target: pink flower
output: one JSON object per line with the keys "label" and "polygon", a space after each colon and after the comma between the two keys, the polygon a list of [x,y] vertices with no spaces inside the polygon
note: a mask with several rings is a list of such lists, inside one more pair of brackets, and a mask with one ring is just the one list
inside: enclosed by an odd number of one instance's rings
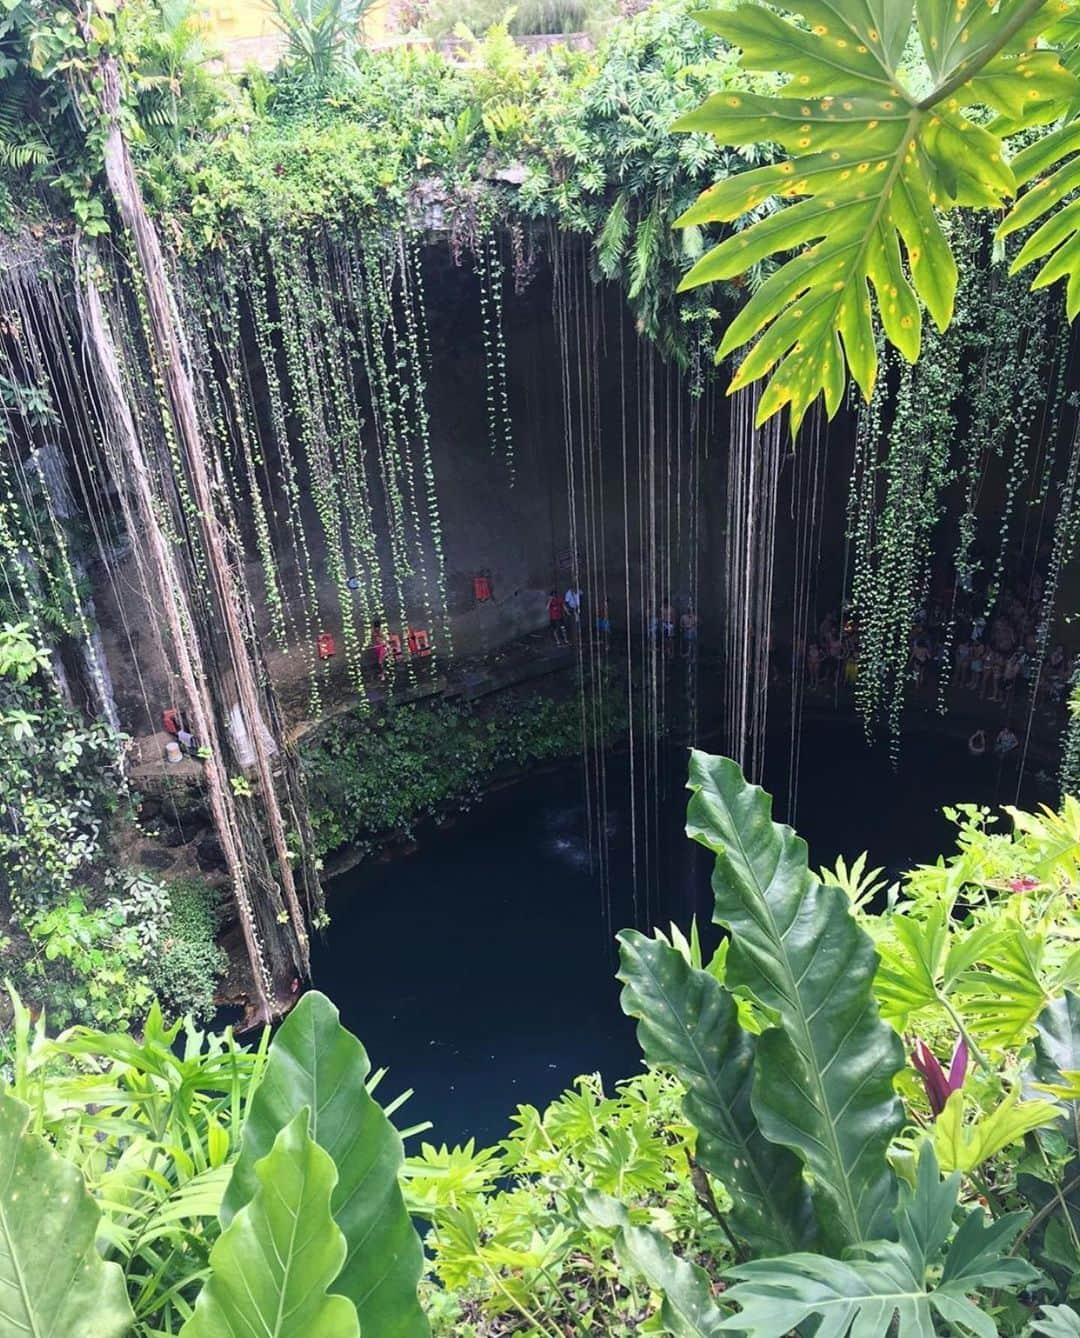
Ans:
{"label": "pink flower", "polygon": [[1006,881],[1007,885],[1012,892],[1017,893],[1029,891],[1039,886],[1039,880],[1035,877],[1031,875],[1023,875]]}
{"label": "pink flower", "polygon": [[935,1117],[941,1114],[950,1095],[962,1088],[968,1067],[968,1048],[962,1037],[957,1040],[947,1075],[937,1058],[921,1039],[916,1039],[911,1062],[922,1078],[931,1110]]}

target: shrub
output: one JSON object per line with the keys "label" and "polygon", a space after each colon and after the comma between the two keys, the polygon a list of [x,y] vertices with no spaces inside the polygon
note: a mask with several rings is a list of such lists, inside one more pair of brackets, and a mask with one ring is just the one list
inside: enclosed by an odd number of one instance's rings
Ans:
{"label": "shrub", "polygon": [[188,1015],[198,1022],[206,1022],[214,1012],[216,987],[227,966],[227,957],[216,941],[218,922],[215,892],[204,880],[194,877],[184,877],[169,883],[166,888],[169,904],[167,921],[160,938],[160,948],[151,961],[150,980],[166,1016],[178,1017]]}

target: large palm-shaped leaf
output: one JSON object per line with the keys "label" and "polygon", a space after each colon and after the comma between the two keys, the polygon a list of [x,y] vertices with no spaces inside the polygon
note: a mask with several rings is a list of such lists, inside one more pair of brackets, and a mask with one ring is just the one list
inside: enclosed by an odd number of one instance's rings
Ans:
{"label": "large palm-shaped leaf", "polygon": [[743,987],[778,1015],[781,1024],[758,1037],[753,1105],[765,1137],[794,1149],[811,1171],[815,1202],[826,1243],[835,1249],[888,1233],[896,1186],[885,1160],[886,1146],[903,1125],[903,1110],[893,1090],[893,1078],[905,1063],[900,1039],[879,1017],[871,990],[878,958],[868,937],[852,918],[845,894],[838,887],[822,885],[808,870],[806,844],[788,827],[772,823],[770,796],[747,783],[735,762],[694,751],[691,762],[688,833],[716,853],[714,918],[732,934],[726,977],[729,988]]}
{"label": "large palm-shaped leaf", "polygon": [[896,1218],[898,1242],[867,1242],[842,1261],[808,1253],[747,1263],[731,1270],[738,1282],[724,1297],[741,1305],[740,1313],[726,1320],[723,1327],[756,1338],[780,1338],[817,1320],[819,1333],[833,1335],[883,1335],[895,1332],[913,1338],[932,1338],[937,1332],[969,1333],[984,1338],[997,1338],[995,1322],[971,1298],[979,1289],[1016,1288],[1039,1276],[1027,1262],[1009,1257],[1007,1248],[1024,1221],[1023,1214],[1009,1214],[987,1225],[979,1208],[967,1215],[951,1243],[937,1278],[937,1261],[951,1229],[960,1183],[958,1173],[942,1181],[931,1147],[922,1150],[914,1193],[904,1185]]}
{"label": "large palm-shaped leaf", "polygon": [[750,1102],[755,1040],[740,1028],[735,1001],[709,972],[692,967],[682,952],[661,939],[650,939],[632,930],[619,934],[623,1011],[638,1019],[637,1037],[647,1060],[676,1074],[686,1089],[685,1114],[699,1132],[696,1159],[726,1186],[732,1199],[730,1218],[734,1231],[758,1253],[785,1253],[805,1246],[811,1233],[809,1199],[798,1158],[788,1150],[769,1143],[761,1134]]}
{"label": "large palm-shaped leaf", "polygon": [[[1058,16],[1057,0],[1001,0],[997,6],[938,0],[784,0],[790,18],[754,2],[704,14],[701,20],[741,50],[743,67],[789,75],[778,97],[735,91],[715,95],[676,128],[710,132],[725,146],[771,141],[789,151],[789,159],[736,176],[710,189],[680,220],[684,225],[734,221],[774,195],[794,202],[725,239],[692,268],[683,287],[737,276],[767,257],[787,256],[725,332],[718,358],[751,345],[733,379],[731,390],[773,373],[758,407],[760,422],[789,404],[793,431],[821,392],[831,416],[840,404],[848,368],[868,398],[878,372],[870,291],[885,335],[910,361],[919,354],[923,306],[942,329],[950,322],[958,273],[939,214],[957,205],[999,208],[1016,187],[1000,138],[967,114],[968,108],[991,108],[1009,119],[1011,129],[1046,113],[1056,99],[1073,96],[1077,84],[1051,51],[1033,50],[1034,38]],[[917,33],[924,58],[919,72],[930,90],[921,95],[900,71]]]}
{"label": "large palm-shaped leaf", "polygon": [[0,1333],[39,1338],[118,1338],[129,1332],[133,1317],[119,1266],[102,1261],[94,1243],[100,1214],[77,1168],[60,1158],[42,1138],[26,1132],[30,1111],[22,1102],[0,1094]]}
{"label": "large palm-shaped leaf", "polygon": [[269,1152],[279,1131],[306,1107],[310,1112],[311,1137],[332,1157],[339,1174],[332,1201],[333,1218],[344,1234],[349,1252],[334,1288],[355,1303],[363,1328],[384,1338],[421,1338],[430,1331],[417,1302],[416,1288],[422,1267],[421,1245],[405,1209],[397,1178],[403,1158],[400,1137],[365,1086],[370,1064],[363,1045],[340,1024],[338,1011],[323,994],[314,991],[304,996],[273,1038],[263,1077],[245,1123],[240,1153],[224,1201],[222,1215],[226,1223],[251,1198],[257,1187],[256,1163]]}
{"label": "large palm-shaped leaf", "polygon": [[[1029,232],[1011,267],[1013,273],[1042,261],[1032,285],[1035,289],[1049,286],[1061,278],[1067,279],[1067,309],[1070,320],[1080,311],[1080,207],[1074,198],[1080,162],[1075,156],[1080,149],[1080,102],[1074,97],[1070,104],[1052,106],[1050,119],[1060,118],[1061,122],[1055,129],[1019,152],[1012,163],[1018,187],[1026,188],[998,230],[1001,238],[1023,231]],[[1062,63],[1074,74],[1080,72],[1080,13],[1073,7],[1063,5],[1060,18],[1046,33],[1046,38],[1057,46]]]}
{"label": "large palm-shaped leaf", "polygon": [[198,1299],[193,1317],[181,1329],[181,1338],[248,1338],[256,1334],[271,1338],[361,1338],[355,1305],[331,1289],[346,1257],[346,1240],[331,1216],[330,1202],[337,1175],[333,1161],[308,1135],[308,1112],[302,1110],[277,1136],[269,1154],[254,1167],[258,1190],[231,1222],[211,1252],[209,1278]]}

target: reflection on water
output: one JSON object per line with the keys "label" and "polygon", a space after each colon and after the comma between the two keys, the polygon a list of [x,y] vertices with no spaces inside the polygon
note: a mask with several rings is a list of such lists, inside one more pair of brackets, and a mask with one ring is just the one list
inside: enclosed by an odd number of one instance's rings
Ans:
{"label": "reflection on water", "polygon": [[[315,952],[316,980],[341,1008],[343,1020],[366,1042],[373,1064],[391,1067],[385,1090],[416,1089],[404,1115],[410,1121],[432,1119],[434,1141],[494,1141],[506,1134],[508,1117],[519,1102],[543,1105],[581,1073],[599,1070],[609,1082],[634,1072],[640,1063],[632,1025],[619,1011],[614,946],[601,912],[598,880],[591,861],[580,770],[569,766],[497,792],[450,828],[426,833],[417,853],[346,874],[331,888],[332,927]],[[896,774],[882,752],[869,752],[855,722],[811,722],[804,731],[797,827],[807,839],[814,868],[870,846],[871,861],[891,873],[937,856],[951,837],[940,806],[960,800],[1012,803],[1015,778],[968,758],[963,743],[929,736],[908,741]],[[685,752],[671,750],[659,831],[650,858],[652,881],[648,919],[653,924],[709,922],[709,858],[683,836]],[[630,811],[624,759],[609,759],[608,849],[613,931],[633,921]],[[787,740],[778,739],[767,781],[782,790],[787,775]]]}

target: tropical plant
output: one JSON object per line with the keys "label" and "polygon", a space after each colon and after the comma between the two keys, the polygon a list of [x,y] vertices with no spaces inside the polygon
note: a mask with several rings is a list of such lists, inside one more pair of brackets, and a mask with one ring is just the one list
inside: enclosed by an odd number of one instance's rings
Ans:
{"label": "tropical plant", "polygon": [[368,1091],[370,1064],[362,1045],[340,1025],[337,1011],[323,995],[308,993],[275,1035],[264,1074],[247,1115],[240,1151],[222,1205],[222,1223],[227,1228],[256,1194],[260,1178],[258,1168],[283,1129],[305,1110],[311,1136],[338,1169],[329,1204],[332,1217],[347,1246],[333,1274],[335,1290],[351,1302],[364,1326],[381,1333],[418,1334],[427,1330],[415,1298],[422,1266],[420,1245],[406,1213],[397,1181],[402,1155],[400,1138]]}
{"label": "tropical plant", "polygon": [[333,1159],[310,1135],[310,1112],[305,1106],[277,1134],[269,1153],[253,1165],[257,1188],[223,1232],[210,1254],[210,1272],[190,1320],[181,1331],[182,1338],[240,1338],[254,1330],[281,1338],[361,1338],[357,1309],[343,1294],[328,1292],[346,1262],[347,1240],[331,1214],[331,1196],[339,1180]]}
{"label": "tropical plant", "polygon": [[27,624],[7,625],[0,634],[0,866],[0,892],[21,916],[46,907],[72,890],[81,871],[100,851],[104,825],[123,793],[116,739],[105,724],[83,725],[62,701],[50,669],[50,655]]}
{"label": "tropical plant", "polygon": [[[285,1335],[452,1334],[632,1332],[642,1326],[679,1335],[743,1334],[773,1338],[809,1328],[838,1335],[1073,1333],[1080,1222],[1080,999],[1058,969],[1037,973],[1074,943],[1075,811],[1015,816],[1012,835],[992,832],[982,809],[962,810],[959,854],[910,874],[880,918],[854,908],[846,890],[809,873],[805,843],[771,819],[769,799],[727,760],[693,753],[688,832],[715,854],[715,918],[729,936],[707,961],[698,931],[620,935],[624,1010],[636,1019],[649,1071],[607,1093],[598,1077],[584,1078],[543,1112],[520,1106],[510,1136],[496,1148],[425,1146],[405,1164],[400,1137],[371,1095],[379,1076],[322,994],[305,994],[268,1046],[254,1054],[186,1028],[184,1045],[153,1008],[141,1039],[78,1028],[52,1041],[15,996],[8,1093],[0,1098],[0,1165],[46,1157],[80,1203],[78,1230],[59,1237],[53,1264],[92,1250],[86,1285],[104,1290],[105,1333],[243,1335],[257,1315],[268,1332]],[[994,945],[1001,932],[1044,940],[1032,963],[1040,1004],[1029,1022]],[[926,1041],[907,1067],[900,1038],[878,1008],[900,1029],[916,1015],[935,1043],[947,1029],[961,1032],[947,1073]],[[20,1300],[34,1311],[67,1305],[63,1267],[28,1272]],[[436,1280],[417,1294],[424,1260],[409,1214],[426,1219]],[[28,1247],[17,1209],[3,1196],[15,1262]],[[899,921],[879,960],[867,925]],[[987,977],[968,995],[947,985],[965,974]],[[75,1164],[65,1168],[43,1138]]]}
{"label": "tropical plant", "polygon": [[270,0],[274,22],[286,39],[286,61],[303,70],[308,77],[320,83],[348,68],[358,45],[364,15],[375,0]]}
{"label": "tropical plant", "polygon": [[27,1131],[31,1113],[24,1104],[4,1094],[0,1098],[0,1183],[3,1187],[0,1227],[5,1243],[0,1271],[5,1295],[3,1315],[10,1332],[67,1334],[74,1338],[120,1338],[129,1331],[132,1314],[119,1267],[100,1258],[94,1245],[99,1213],[76,1168],[58,1156],[39,1135]]}
{"label": "tropical plant", "polygon": [[31,1111],[31,1127],[78,1167],[101,1213],[97,1228],[98,1252],[124,1275],[139,1337],[176,1333],[191,1311],[217,1231],[217,1214],[247,1106],[261,1070],[267,1038],[253,1051],[238,1044],[230,1033],[207,1036],[189,1024],[166,1027],[156,1006],[147,1014],[139,1041],[130,1035],[79,1027],[50,1039],[44,1012],[35,1018],[12,991],[13,1022],[6,1039],[9,1091]]}
{"label": "tropical plant", "polygon": [[[951,321],[958,274],[942,216],[959,207],[1000,211],[1027,185],[998,233],[1002,239],[1037,222],[1039,228],[1014,259],[1014,268],[1044,259],[1037,285],[1073,273],[1073,207],[1054,211],[1069,188],[1078,87],[1072,71],[1075,25],[1063,6],[1046,0],[1005,0],[993,6],[956,6],[948,1],[822,5],[815,0],[791,0],[779,11],[753,2],[706,14],[701,20],[740,50],[743,68],[781,74],[778,94],[720,92],[680,122],[680,129],[711,132],[721,144],[779,143],[791,155],[783,161],[718,183],[681,217],[685,226],[735,221],[772,196],[794,203],[721,242],[687,274],[684,287],[736,277],[767,257],[786,257],[725,331],[717,357],[751,345],[732,381],[732,389],[772,375],[758,406],[759,422],[789,405],[793,432],[820,393],[830,416],[838,410],[848,371],[869,398],[879,365],[870,290],[884,337],[912,362],[919,355],[923,307],[941,330]],[[1070,279],[1069,316],[1080,300],[1075,279]],[[1038,129],[1061,118],[1066,124],[1040,138]]]}

